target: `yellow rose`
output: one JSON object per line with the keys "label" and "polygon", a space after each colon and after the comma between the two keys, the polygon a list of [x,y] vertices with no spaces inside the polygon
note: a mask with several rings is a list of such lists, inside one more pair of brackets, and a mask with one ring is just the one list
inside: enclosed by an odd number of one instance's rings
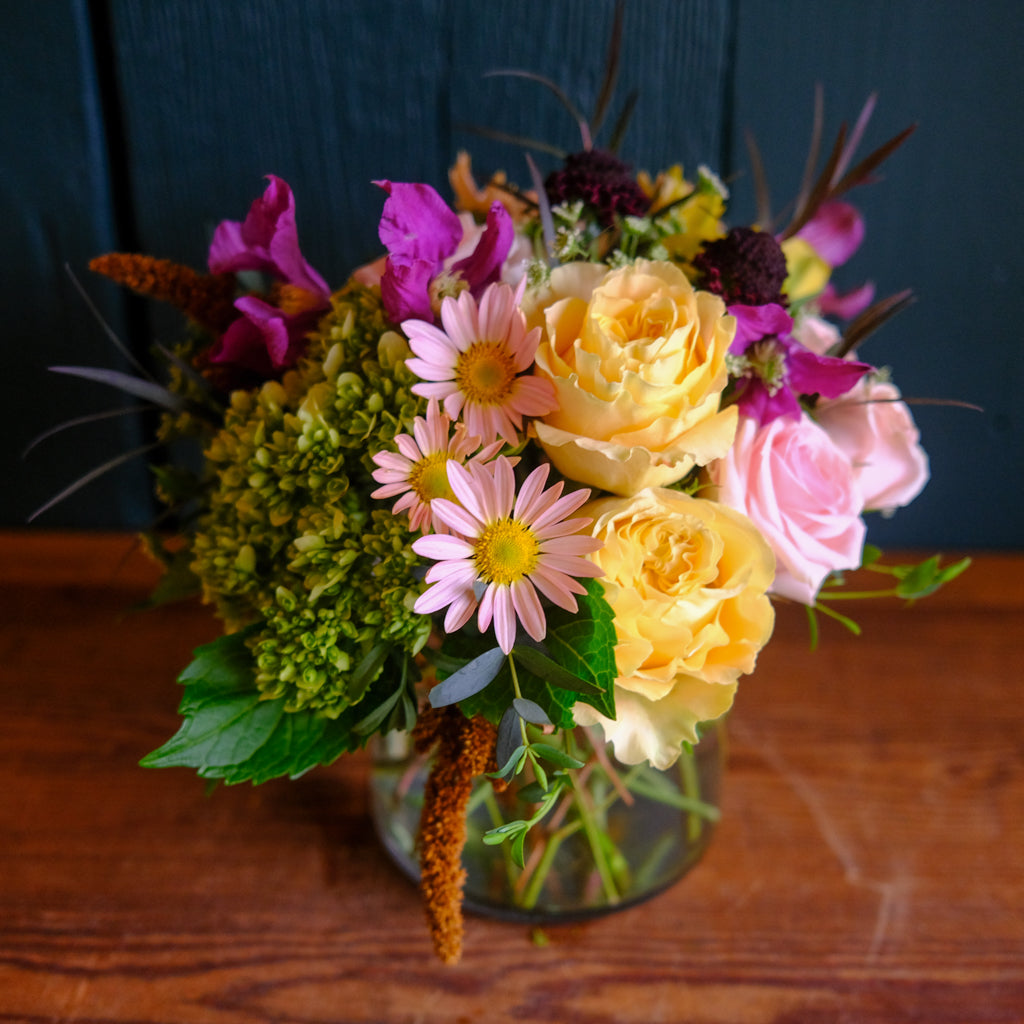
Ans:
{"label": "yellow rose", "polygon": [[554,269],[548,284],[525,303],[529,327],[544,327],[534,371],[554,384],[559,409],[534,423],[537,438],[554,465],[568,478],[622,495],[678,481],[694,467],[723,456],[732,443],[736,427],[736,407],[720,410],[721,393],[727,382],[725,358],[736,328],[719,297],[695,290],[679,268],[668,262],[639,260],[613,272],[597,264],[573,263]]}
{"label": "yellow rose", "polygon": [[585,704],[574,705],[574,716],[580,725],[601,724],[619,760],[632,765],[646,760],[662,769],[676,761],[683,741],[697,741],[696,724],[720,717],[730,708],[739,675],[753,671],[758,653],[771,636],[775,613],[766,592],[773,582],[775,560],[771,548],[747,517],[729,507],[667,489],[653,487],[630,498],[607,498],[589,502],[580,513],[595,518],[590,531],[604,543],[590,558],[606,573],[601,581],[614,614],[617,637],[616,720],[607,719]]}

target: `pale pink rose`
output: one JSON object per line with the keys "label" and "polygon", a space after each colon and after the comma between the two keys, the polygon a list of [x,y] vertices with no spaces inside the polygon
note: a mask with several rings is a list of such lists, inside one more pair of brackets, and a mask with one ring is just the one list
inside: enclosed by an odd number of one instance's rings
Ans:
{"label": "pale pink rose", "polygon": [[761,427],[753,419],[741,417],[734,444],[726,456],[709,466],[709,474],[715,487],[712,497],[746,514],[761,532],[776,554],[777,566],[771,592],[810,605],[829,572],[859,567],[866,530],[860,515],[864,503],[849,460],[818,424],[805,415],[797,419],[781,417]]}
{"label": "pale pink rose", "polygon": [[830,354],[831,350],[841,341],[841,333],[837,327],[829,321],[819,316],[811,314],[803,314],[797,318],[791,333],[793,337],[805,347],[818,355],[823,356]]}
{"label": "pale pink rose", "polygon": [[900,393],[894,385],[864,378],[851,391],[837,399],[820,403],[815,410],[815,418],[850,461],[867,509],[889,511],[909,504],[920,492],[929,478],[928,457],[919,443],[919,433],[908,406],[900,400]]}

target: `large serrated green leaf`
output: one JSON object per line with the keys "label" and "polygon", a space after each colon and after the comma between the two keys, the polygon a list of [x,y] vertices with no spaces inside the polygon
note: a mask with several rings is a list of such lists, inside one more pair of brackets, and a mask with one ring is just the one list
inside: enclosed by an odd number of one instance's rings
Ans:
{"label": "large serrated green leaf", "polygon": [[259,691],[254,690],[252,694],[212,697],[198,703],[194,702],[179,730],[168,742],[144,758],[141,763],[144,767],[163,767],[184,766],[200,768],[206,766],[230,766],[246,761],[270,739],[284,711],[284,700],[261,701]]}
{"label": "large serrated green leaf", "polygon": [[316,765],[332,763],[340,754],[364,746],[368,736],[355,727],[367,717],[367,710],[391,701],[396,685],[404,691],[409,674],[397,665],[392,673],[384,672],[367,690],[364,702],[355,703],[333,720],[312,711],[285,712],[283,699],[265,701],[255,684],[253,657],[245,641],[249,631],[225,636],[196,650],[194,662],[178,677],[186,689],[179,708],[184,720],[176,736],[142,760],[144,767],[194,767],[203,778],[222,780],[230,784],[248,781],[257,784],[279,776],[297,777]]}

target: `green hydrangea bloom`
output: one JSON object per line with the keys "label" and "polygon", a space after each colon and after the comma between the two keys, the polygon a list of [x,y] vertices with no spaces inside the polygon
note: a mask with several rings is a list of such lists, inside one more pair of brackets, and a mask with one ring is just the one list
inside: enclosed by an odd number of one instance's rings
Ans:
{"label": "green hydrangea bloom", "polygon": [[289,710],[313,709],[332,718],[360,699],[380,672],[380,644],[415,653],[426,643],[430,620],[411,611],[421,587],[412,573],[417,563],[407,526],[368,495],[377,486],[371,476],[373,454],[390,445],[396,433],[411,432],[413,417],[422,413],[425,402],[410,393],[416,379],[404,366],[410,349],[384,318],[378,290],[351,284],[335,295],[297,368],[251,392],[234,392],[223,426],[204,450],[212,485],[193,542],[193,570],[201,580],[204,595],[231,626],[262,622],[249,641],[258,665],[257,684],[268,698],[284,697]]}

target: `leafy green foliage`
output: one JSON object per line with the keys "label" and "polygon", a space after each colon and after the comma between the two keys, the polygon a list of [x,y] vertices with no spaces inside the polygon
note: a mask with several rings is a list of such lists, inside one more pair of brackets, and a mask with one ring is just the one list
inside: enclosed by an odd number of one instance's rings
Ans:
{"label": "leafy green foliage", "polygon": [[[330,763],[343,753],[363,746],[368,735],[376,730],[409,726],[416,715],[407,668],[403,662],[398,673],[385,672],[368,690],[364,700],[332,719],[311,710],[286,712],[284,698],[265,700],[254,683],[255,663],[245,640],[253,628],[224,636],[196,650],[194,660],[177,680],[186,688],[178,710],[185,720],[173,738],[141,760],[144,767],[193,767],[201,777],[233,784],[248,781],[257,784],[279,776],[297,777],[317,765]],[[398,687],[385,681],[399,677]]]}
{"label": "leafy green foliage", "polygon": [[[573,728],[572,706],[582,700],[610,718],[614,718],[615,634],[612,610],[605,599],[600,584],[592,580],[585,580],[586,593],[578,598],[579,609],[575,614],[556,608],[548,614],[548,629],[543,644],[519,643],[491,680],[480,689],[458,700],[460,707],[468,718],[480,713],[496,725],[516,698],[523,698],[538,706],[556,728]],[[471,642],[464,633],[446,637],[447,659],[458,658]],[[515,678],[508,661],[514,662]],[[448,659],[448,668],[456,663]]]}
{"label": "leafy green foliage", "polygon": [[881,562],[882,551],[873,545],[865,545],[860,569],[873,573],[888,576],[896,581],[891,586],[857,591],[842,589],[847,582],[843,574],[836,574],[823,585],[813,606],[806,606],[810,632],[812,649],[816,648],[819,636],[817,613],[822,613],[837,622],[856,635],[861,635],[861,628],[853,619],[840,613],[825,602],[891,597],[903,599],[911,603],[934,592],[963,573],[971,564],[969,556],[944,567],[940,565],[940,555],[935,555],[918,564],[902,565],[889,565]]}

